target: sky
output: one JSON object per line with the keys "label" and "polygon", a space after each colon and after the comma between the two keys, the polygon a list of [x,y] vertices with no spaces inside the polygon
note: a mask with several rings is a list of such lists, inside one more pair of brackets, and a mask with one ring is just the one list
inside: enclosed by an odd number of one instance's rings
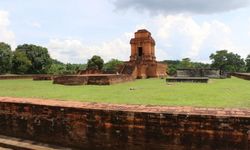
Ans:
{"label": "sky", "polygon": [[156,42],[156,54],[157,60],[175,60],[190,57],[193,61],[210,62],[209,56],[218,50],[227,49],[227,50],[238,54],[245,58],[250,54],[250,0],[90,0],[73,0],[75,1],[64,0],[0,0],[0,41],[10,44],[13,50],[19,45],[26,43],[40,45],[48,48],[50,55],[54,58],[65,63],[84,63],[94,55],[99,55],[106,61],[114,58],[122,60],[129,60],[130,52],[130,40],[138,29],[145,29],[149,30]]}

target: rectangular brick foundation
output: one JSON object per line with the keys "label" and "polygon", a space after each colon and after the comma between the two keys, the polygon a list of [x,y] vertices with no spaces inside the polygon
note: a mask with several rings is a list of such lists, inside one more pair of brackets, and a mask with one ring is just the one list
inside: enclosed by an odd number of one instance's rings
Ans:
{"label": "rectangular brick foundation", "polygon": [[34,140],[47,143],[56,144],[63,146],[68,146],[83,149],[130,149],[134,150],[141,149],[169,149],[178,150],[183,149],[212,150],[216,149],[223,150],[237,150],[245,150],[249,149],[250,139],[250,110],[244,109],[221,109],[203,108],[181,107],[169,107],[136,105],[123,105],[73,102],[46,100],[19,98],[0,98],[0,134]]}
{"label": "rectangular brick foundation", "polygon": [[54,84],[71,85],[109,85],[113,84],[127,82],[132,81],[135,79],[131,76],[127,75],[106,74],[91,74],[87,75],[68,75],[55,77],[53,82]]}
{"label": "rectangular brick foundation", "polygon": [[165,80],[168,82],[185,82],[200,83],[208,83],[209,79],[208,77],[169,77]]}
{"label": "rectangular brick foundation", "polygon": [[239,78],[247,80],[250,80],[250,73],[233,73],[232,75]]}

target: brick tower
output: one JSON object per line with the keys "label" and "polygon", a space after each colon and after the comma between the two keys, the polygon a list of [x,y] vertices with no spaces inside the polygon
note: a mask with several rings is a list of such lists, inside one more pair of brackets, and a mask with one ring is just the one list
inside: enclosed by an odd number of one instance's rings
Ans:
{"label": "brick tower", "polygon": [[167,65],[159,63],[156,61],[155,52],[155,42],[153,38],[151,37],[151,33],[148,31],[144,29],[140,30],[139,30],[135,33],[135,37],[131,39],[130,43],[131,45],[131,52],[130,61],[125,63],[120,72],[123,74],[129,74],[135,77],[136,78],[144,78],[157,77],[166,76],[166,73]]}
{"label": "brick tower", "polygon": [[152,62],[156,62],[155,51],[155,42],[153,38],[151,37],[151,33],[144,29],[143,30],[139,30],[135,33],[135,37],[131,39],[130,43],[131,45],[131,51],[130,62],[135,62],[139,63],[148,62],[146,63]]}

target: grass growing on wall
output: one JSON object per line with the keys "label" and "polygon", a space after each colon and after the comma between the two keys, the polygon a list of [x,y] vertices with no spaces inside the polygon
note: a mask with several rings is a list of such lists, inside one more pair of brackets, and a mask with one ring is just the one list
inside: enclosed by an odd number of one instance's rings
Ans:
{"label": "grass growing on wall", "polygon": [[161,79],[153,79],[135,80],[137,81],[107,86],[94,86],[90,85],[82,86],[71,86],[55,85],[50,81],[15,80],[0,80],[0,96],[17,97],[38,98],[82,101],[112,103],[135,104],[167,105],[170,106],[190,106],[213,107],[225,107],[246,108],[250,108],[250,81],[235,78],[229,79],[214,79],[209,81],[211,82],[207,84],[201,83],[174,83],[166,84],[165,80]]}

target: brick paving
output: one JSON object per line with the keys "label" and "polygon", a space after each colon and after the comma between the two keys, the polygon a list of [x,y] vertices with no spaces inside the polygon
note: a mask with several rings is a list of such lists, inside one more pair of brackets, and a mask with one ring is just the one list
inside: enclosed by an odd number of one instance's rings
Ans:
{"label": "brick paving", "polygon": [[195,115],[204,115],[226,117],[245,117],[250,118],[250,109],[230,108],[207,108],[195,107],[183,106],[185,107],[178,106],[174,107],[166,106],[141,105],[139,105],[116,104],[103,103],[85,102],[70,101],[54,100],[43,99],[23,98],[0,97],[0,103],[16,103],[31,104],[38,105],[63,107],[76,108],[90,109],[97,110],[112,110],[116,111],[137,112],[162,113],[176,114]]}

